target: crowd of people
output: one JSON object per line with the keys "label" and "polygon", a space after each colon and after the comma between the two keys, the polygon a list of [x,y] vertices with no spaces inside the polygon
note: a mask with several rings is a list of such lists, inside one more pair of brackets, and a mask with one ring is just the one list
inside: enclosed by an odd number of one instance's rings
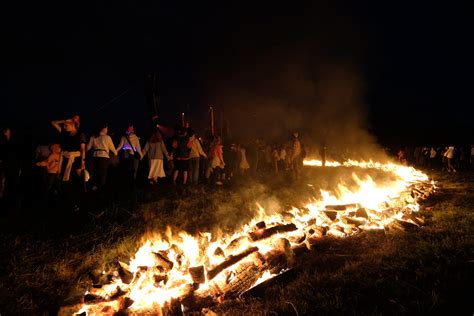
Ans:
{"label": "crowd of people", "polygon": [[239,142],[227,139],[224,147],[220,135],[197,135],[192,128],[177,125],[172,136],[165,137],[156,124],[147,138],[141,138],[136,134],[134,126],[130,123],[115,144],[110,134],[107,124],[100,124],[95,132],[88,136],[82,130],[79,115],[74,115],[68,119],[51,121],[51,125],[56,132],[56,137],[47,144],[32,144],[16,141],[15,134],[9,127],[3,127],[0,144],[0,197],[3,207],[11,209],[19,208],[26,201],[39,201],[40,205],[48,207],[60,203],[61,207],[74,211],[80,211],[84,196],[93,196],[98,208],[105,207],[110,200],[118,197],[131,199],[137,187],[144,183],[150,186],[196,186],[201,185],[220,186],[225,183],[255,175],[261,171],[287,175],[289,179],[299,180],[306,148],[300,142],[298,133],[294,133],[284,144],[266,144],[257,139],[245,145]]}
{"label": "crowd of people", "polygon": [[[218,186],[238,180],[265,174],[285,176],[289,181],[300,179],[306,149],[296,132],[281,143],[266,143],[256,139],[245,144],[226,138],[224,146],[220,135],[208,134],[201,136],[187,126],[176,126],[171,134],[164,135],[157,124],[153,124],[149,137],[139,138],[132,124],[127,125],[122,136],[111,138],[107,124],[100,124],[95,132],[88,136],[81,130],[80,116],[74,115],[67,119],[51,121],[57,136],[47,144],[19,141],[9,127],[2,128],[0,144],[0,198],[2,210],[22,208],[27,203],[48,207],[59,205],[61,209],[80,211],[85,197],[92,195],[96,208],[105,208],[110,201],[134,198],[137,185],[146,184],[151,187],[164,187],[168,186],[191,187],[202,185]],[[389,154],[396,157],[401,164],[410,164],[418,167],[455,172],[474,168],[474,144],[470,148],[450,146],[444,147],[416,147],[411,150],[405,148]],[[320,148],[318,153],[324,161],[327,153],[325,145]]]}
{"label": "crowd of people", "polygon": [[400,163],[413,165],[417,167],[430,169],[433,170],[443,170],[449,172],[453,172],[469,170],[474,170],[474,144],[469,147],[465,146],[457,146],[449,145],[447,146],[419,146],[415,147],[411,150],[407,148],[400,149],[397,153],[397,158]]}

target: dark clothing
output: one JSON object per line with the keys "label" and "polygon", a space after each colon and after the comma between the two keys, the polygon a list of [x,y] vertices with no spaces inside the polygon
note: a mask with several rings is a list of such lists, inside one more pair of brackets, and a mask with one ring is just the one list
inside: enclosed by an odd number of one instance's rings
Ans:
{"label": "dark clothing", "polygon": [[175,160],[174,162],[174,166],[175,170],[182,171],[188,171],[189,169],[189,159],[184,159],[186,160]]}
{"label": "dark clothing", "polygon": [[70,133],[64,132],[62,134],[62,138],[61,147],[63,151],[68,151],[72,152],[75,151],[80,151],[81,145],[86,143],[86,138],[85,134],[79,131],[75,134],[73,135],[68,134]]}
{"label": "dark clothing", "polygon": [[199,178],[199,170],[200,158],[198,157],[194,158],[190,158],[189,161],[189,180],[191,184],[198,184]]}
{"label": "dark clothing", "polygon": [[[62,139],[61,144],[61,149],[64,151],[71,152],[80,151],[81,149],[81,144],[86,144],[86,138],[85,134],[77,130],[76,134],[72,135],[64,131],[61,135]],[[82,161],[82,159],[80,156],[75,158],[72,166],[72,170],[80,169]]]}
{"label": "dark clothing", "polygon": [[0,144],[0,183],[4,180],[4,186],[0,192],[0,197],[2,197],[6,203],[6,207],[14,207],[16,202],[16,198],[18,186],[20,166],[20,157],[18,148],[15,143],[11,140],[8,141],[4,140]]}
{"label": "dark clothing", "polygon": [[176,150],[175,151],[174,158],[177,159],[188,159],[190,155],[191,149],[191,144],[189,141],[189,137],[184,135],[178,135],[175,141],[174,146]]}
{"label": "dark clothing", "polygon": [[98,189],[102,189],[106,183],[108,167],[109,165],[109,158],[101,157],[94,157],[93,160],[92,176],[92,180],[94,184]]}

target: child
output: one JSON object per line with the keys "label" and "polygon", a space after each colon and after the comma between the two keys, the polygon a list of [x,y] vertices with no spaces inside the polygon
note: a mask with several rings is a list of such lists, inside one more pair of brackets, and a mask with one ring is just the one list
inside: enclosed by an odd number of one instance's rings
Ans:
{"label": "child", "polygon": [[52,144],[50,147],[51,152],[47,159],[36,164],[38,166],[46,167],[47,174],[46,175],[46,192],[49,196],[53,189],[59,190],[60,179],[59,176],[60,167],[61,159],[61,148],[59,144]]}

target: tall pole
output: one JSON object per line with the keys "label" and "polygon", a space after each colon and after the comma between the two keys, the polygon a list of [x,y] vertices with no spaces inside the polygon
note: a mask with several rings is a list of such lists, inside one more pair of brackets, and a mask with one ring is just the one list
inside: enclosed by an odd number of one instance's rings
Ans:
{"label": "tall pole", "polygon": [[220,135],[222,141],[223,138],[223,124],[224,126],[223,117],[223,110],[221,107],[220,112]]}
{"label": "tall pole", "polygon": [[214,112],[213,107],[210,107],[211,123],[211,133],[213,137],[215,133],[214,132]]}
{"label": "tall pole", "polygon": [[183,111],[181,114],[182,127],[185,127],[185,114]]}

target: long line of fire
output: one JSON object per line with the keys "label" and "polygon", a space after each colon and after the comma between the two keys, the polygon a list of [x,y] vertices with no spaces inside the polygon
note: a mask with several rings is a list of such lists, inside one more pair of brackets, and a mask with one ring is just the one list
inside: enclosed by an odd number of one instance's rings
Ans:
{"label": "long line of fire", "polygon": [[[283,213],[270,215],[259,205],[257,216],[236,233],[212,235],[204,232],[194,237],[183,231],[177,232],[170,228],[163,234],[147,239],[128,263],[118,261],[110,271],[102,271],[107,281],[100,284],[93,284],[85,294],[80,304],[61,308],[59,315],[81,314],[86,315],[112,315],[118,312],[125,314],[149,313],[153,314],[180,315],[184,312],[199,310],[226,299],[238,296],[266,280],[276,276],[295,266],[297,256],[307,251],[325,235],[338,238],[354,235],[361,231],[376,230],[383,232],[390,230],[402,230],[423,225],[424,221],[417,213],[419,209],[419,201],[425,199],[433,192],[435,187],[426,174],[416,169],[391,163],[363,162],[349,160],[342,163],[329,161],[325,166],[372,168],[395,174],[396,180],[379,184],[368,176],[362,179],[353,172],[353,180],[357,184],[356,189],[340,184],[334,193],[321,190],[321,197],[309,201],[305,207],[293,208]],[[308,166],[322,165],[321,161],[305,160],[304,164]]]}

